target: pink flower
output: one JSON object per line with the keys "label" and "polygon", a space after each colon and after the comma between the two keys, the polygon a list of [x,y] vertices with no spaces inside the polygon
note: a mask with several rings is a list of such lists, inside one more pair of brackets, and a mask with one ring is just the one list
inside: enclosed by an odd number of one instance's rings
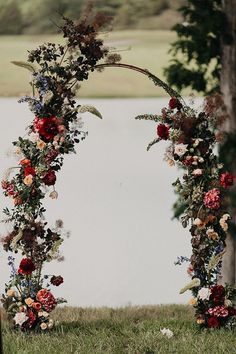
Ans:
{"label": "pink flower", "polygon": [[210,209],[219,209],[220,207],[220,193],[219,189],[215,188],[205,193],[203,201],[205,206]]}
{"label": "pink flower", "polygon": [[203,170],[198,168],[199,169],[194,169],[192,173],[192,175],[197,176],[201,176],[203,174]]}
{"label": "pink flower", "polygon": [[218,317],[227,317],[229,314],[228,309],[223,306],[217,306],[213,308],[208,309],[208,313],[211,315]]}

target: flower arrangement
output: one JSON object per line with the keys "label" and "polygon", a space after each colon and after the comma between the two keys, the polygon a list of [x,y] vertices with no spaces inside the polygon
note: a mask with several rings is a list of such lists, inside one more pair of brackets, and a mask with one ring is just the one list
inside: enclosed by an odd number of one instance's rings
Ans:
{"label": "flower arrangement", "polygon": [[[45,44],[34,50],[29,52],[28,62],[13,62],[14,64],[29,70],[32,75],[32,95],[21,98],[19,102],[26,102],[35,117],[28,128],[27,138],[20,137],[13,144],[18,161],[18,165],[8,170],[2,181],[2,186],[5,196],[11,198],[13,205],[12,209],[5,208],[3,211],[6,217],[5,221],[13,224],[12,231],[2,239],[4,249],[8,252],[22,252],[22,258],[17,268],[13,256],[8,256],[8,263],[11,268],[11,275],[2,298],[3,305],[14,326],[24,331],[35,330],[46,330],[54,327],[50,314],[57,305],[65,301],[63,298],[55,298],[51,290],[51,286],[58,286],[64,282],[62,275],[42,275],[43,265],[53,260],[64,260],[59,251],[63,240],[62,221],[58,220],[54,228],[49,228],[44,219],[45,210],[42,201],[48,192],[51,199],[57,199],[58,194],[55,189],[58,171],[63,167],[64,154],[75,153],[75,145],[85,139],[87,133],[81,130],[82,126],[78,113],[89,112],[101,118],[100,114],[94,107],[77,105],[75,98],[78,83],[87,79],[90,72],[108,67],[117,67],[134,70],[145,75],[157,85],[161,86],[171,97],[168,108],[164,108],[160,115],[143,115],[136,118],[158,122],[156,136],[148,146],[148,150],[160,140],[171,141],[164,158],[170,166],[177,165],[184,169],[183,180],[177,179],[173,185],[181,197],[184,204],[184,210],[181,220],[184,227],[190,224],[191,241],[193,252],[191,258],[179,257],[177,264],[190,260],[188,271],[192,281],[184,287],[181,292],[191,289],[194,297],[191,301],[196,310],[197,322],[202,326],[216,328],[233,323],[236,313],[233,300],[236,293],[234,288],[217,284],[224,252],[226,233],[230,219],[227,209],[227,189],[233,185],[235,177],[230,173],[224,170],[213,150],[216,143],[220,138],[219,128],[226,115],[223,103],[219,95],[206,99],[203,111],[199,113],[186,105],[180,95],[157,77],[146,70],[128,64],[118,63],[120,59],[119,55],[110,53],[98,36],[99,30],[108,23],[108,19],[100,14],[92,16],[88,8],[87,14],[77,24],[65,18],[60,30],[66,41],[65,45],[50,43]],[[14,170],[18,171],[12,176]]]}
{"label": "flower arrangement", "polygon": [[184,170],[183,179],[178,179],[172,184],[183,202],[184,208],[181,218],[183,227],[190,226],[192,250],[192,255],[190,259],[186,257],[178,257],[177,265],[189,260],[188,273],[192,280],[179,292],[182,293],[191,288],[193,297],[190,301],[196,311],[196,320],[202,327],[217,328],[232,324],[235,320],[236,310],[234,301],[236,293],[236,289],[228,285],[218,285],[222,261],[222,257],[225,252],[225,239],[231,217],[227,210],[228,206],[227,189],[233,185],[235,178],[230,172],[225,171],[214,152],[215,145],[221,138],[220,127],[227,117],[226,110],[221,96],[215,95],[205,99],[203,110],[200,113],[189,107],[176,97],[170,99],[168,108],[163,108],[160,115],[142,115],[135,118],[158,122],[157,129],[157,137],[149,144],[148,149],[161,140],[167,140],[171,142],[170,146],[166,149],[165,159],[170,166],[176,165]]}
{"label": "flower arrangement", "polygon": [[11,268],[11,279],[7,285],[2,299],[3,305],[15,327],[24,331],[31,330],[44,330],[52,328],[53,324],[50,314],[58,304],[64,302],[64,298],[55,298],[50,289],[51,286],[58,286],[64,282],[61,275],[56,276],[42,275],[43,263],[63,259],[58,249],[63,241],[62,229],[63,223],[59,220],[54,228],[49,228],[43,217],[45,210],[42,204],[42,200],[49,191],[49,196],[53,199],[57,199],[58,194],[55,189],[57,174],[63,164],[64,154],[75,153],[75,145],[84,139],[87,133],[81,130],[82,125],[77,113],[90,112],[101,118],[100,114],[94,107],[78,105],[75,100],[77,83],[87,79],[90,73],[101,60],[114,61],[119,59],[118,55],[109,54],[108,49],[104,47],[102,40],[98,38],[98,33],[101,28],[108,23],[109,19],[100,14],[92,16],[88,9],[84,17],[77,24],[65,18],[60,30],[65,38],[65,44],[47,43],[29,52],[28,62],[13,62],[14,64],[29,70],[31,74],[32,95],[21,98],[19,102],[26,102],[34,116],[33,122],[28,126],[28,134],[26,138],[19,137],[13,144],[15,153],[18,159],[18,165],[8,170],[2,181],[2,187],[6,197],[10,197],[13,203],[13,209],[5,208],[3,211],[6,217],[5,221],[13,224],[12,231],[2,239],[3,246],[6,251],[23,253],[20,263],[16,268],[14,257],[9,256],[8,263]]}

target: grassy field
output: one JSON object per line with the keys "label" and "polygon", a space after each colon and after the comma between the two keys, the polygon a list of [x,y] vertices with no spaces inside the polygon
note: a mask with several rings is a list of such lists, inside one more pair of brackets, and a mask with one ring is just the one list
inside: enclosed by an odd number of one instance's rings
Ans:
{"label": "grassy field", "polygon": [[[190,306],[176,305],[170,305],[168,306],[157,306],[131,307],[116,309],[103,308],[99,309],[66,308],[56,310],[54,316],[55,321],[60,321],[56,328],[49,333],[37,334],[36,335],[19,333],[11,331],[4,320],[2,330],[4,354],[98,354],[164,354],[168,353],[183,354],[211,354],[232,354],[236,353],[236,341],[234,332],[225,330],[199,330],[194,322],[193,313]],[[165,327],[173,331],[174,335],[172,338],[168,338],[162,334],[159,330]]]}
{"label": "grassy field", "polygon": [[[119,51],[122,56],[123,63],[130,63],[149,70],[158,76],[163,79],[163,67],[167,65],[169,57],[168,52],[170,43],[175,40],[175,34],[169,31],[154,31],[135,30],[131,31],[126,31],[114,32],[104,35],[105,41],[108,45]],[[40,44],[49,41],[60,42],[61,38],[57,36],[47,36],[43,35],[37,36],[25,36],[0,36],[0,49],[1,53],[0,62],[0,96],[17,96],[29,93],[29,73],[23,69],[16,67],[11,64],[12,60],[27,60],[27,50],[35,48]],[[152,82],[142,75],[135,72],[114,68],[107,68],[103,73],[92,73],[88,81],[83,83],[80,92],[80,97],[153,97],[166,95],[162,89],[155,87]]]}

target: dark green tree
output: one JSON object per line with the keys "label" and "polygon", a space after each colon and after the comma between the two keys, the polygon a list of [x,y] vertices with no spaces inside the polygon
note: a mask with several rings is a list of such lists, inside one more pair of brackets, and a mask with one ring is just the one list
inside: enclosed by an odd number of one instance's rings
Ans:
{"label": "dark green tree", "polygon": [[173,58],[169,67],[165,68],[164,72],[168,82],[172,86],[176,87],[180,91],[187,87],[193,90],[207,94],[220,90],[220,74],[222,63],[222,41],[226,42],[230,42],[230,36],[227,29],[227,22],[226,15],[223,10],[221,0],[188,0],[186,4],[179,9],[183,17],[183,22],[174,26],[173,30],[176,31],[177,39],[171,46],[170,52]]}

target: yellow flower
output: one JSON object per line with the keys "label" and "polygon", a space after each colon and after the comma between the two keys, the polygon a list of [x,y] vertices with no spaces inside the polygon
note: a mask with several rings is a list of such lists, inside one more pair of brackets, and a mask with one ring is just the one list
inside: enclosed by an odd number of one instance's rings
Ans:
{"label": "yellow flower", "polygon": [[25,299],[25,302],[27,306],[31,307],[34,302],[34,300],[33,299],[29,297],[30,298]]}
{"label": "yellow flower", "polygon": [[192,306],[196,305],[197,301],[195,298],[191,298],[189,301],[189,305],[193,305]]}
{"label": "yellow flower", "polygon": [[30,186],[32,185],[33,181],[33,176],[31,175],[27,175],[24,179],[23,181],[25,185]]}
{"label": "yellow flower", "polygon": [[37,143],[37,148],[41,150],[43,150],[45,148],[46,144],[44,141],[40,140],[38,140]]}
{"label": "yellow flower", "polygon": [[40,326],[42,330],[45,330],[47,328],[47,324],[43,322],[43,324],[42,322]]}
{"label": "yellow flower", "polygon": [[196,324],[201,324],[205,323],[205,321],[202,317],[198,317],[196,321],[198,323]]}

